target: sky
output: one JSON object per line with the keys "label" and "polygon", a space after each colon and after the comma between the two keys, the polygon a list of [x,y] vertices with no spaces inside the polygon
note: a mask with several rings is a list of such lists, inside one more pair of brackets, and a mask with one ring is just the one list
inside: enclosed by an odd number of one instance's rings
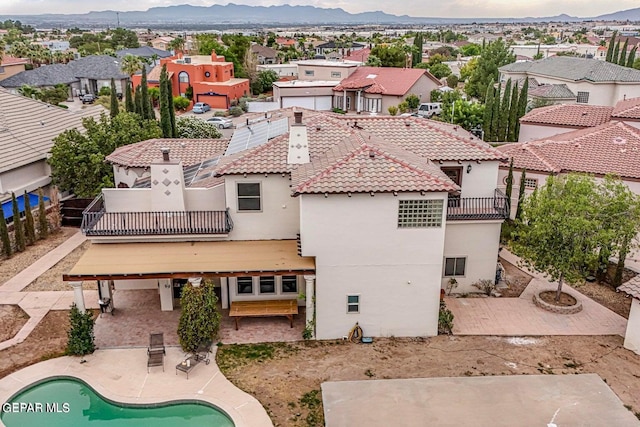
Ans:
{"label": "sky", "polygon": [[[421,0],[404,1],[398,3],[388,0],[235,0],[232,3],[259,6],[265,6],[286,4],[295,5],[309,5],[328,8],[341,8],[351,13],[380,10],[395,15],[408,15],[416,17],[501,17],[552,16],[564,13],[572,16],[589,17],[639,7],[638,0],[618,0],[614,2],[606,0]],[[194,0],[12,0],[0,0],[0,16],[12,14],[73,13],[85,13],[90,11],[109,10],[123,11],[132,10],[145,10],[151,7],[185,4],[204,6],[230,3],[226,1]]]}

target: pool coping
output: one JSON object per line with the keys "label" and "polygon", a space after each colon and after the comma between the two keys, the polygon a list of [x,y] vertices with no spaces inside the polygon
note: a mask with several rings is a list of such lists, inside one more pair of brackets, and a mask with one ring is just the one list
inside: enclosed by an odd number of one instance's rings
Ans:
{"label": "pool coping", "polygon": [[[181,401],[198,401],[215,407],[227,415],[237,427],[274,427],[263,406],[252,396],[239,389],[226,379],[215,363],[196,367],[193,374],[188,379],[180,373],[174,373],[175,366],[173,362],[183,360],[184,354],[177,348],[168,348],[165,358],[164,371],[160,371],[159,367],[151,368],[151,373],[147,373],[146,364],[146,348],[134,348],[132,349],[113,349],[97,350],[94,354],[85,356],[86,363],[80,363],[80,358],[67,356],[48,360],[29,366],[0,379],[0,404],[8,401],[18,393],[33,384],[58,377],[75,378],[85,383],[105,399],[127,406],[134,405],[153,405],[177,403]],[[132,366],[131,372],[122,372],[122,366]],[[0,419],[0,427],[4,425]]]}

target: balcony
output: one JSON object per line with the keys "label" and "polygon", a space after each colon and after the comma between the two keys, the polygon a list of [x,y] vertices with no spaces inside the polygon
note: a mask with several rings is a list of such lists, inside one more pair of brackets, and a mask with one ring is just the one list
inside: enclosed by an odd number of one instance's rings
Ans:
{"label": "balcony", "polygon": [[101,194],[83,211],[81,230],[87,236],[147,236],[170,235],[195,235],[228,234],[233,228],[233,223],[227,211],[174,211],[152,212],[106,212]]}
{"label": "balcony", "polygon": [[504,220],[509,217],[510,205],[505,194],[497,188],[494,192],[494,197],[480,198],[471,198],[449,197],[447,209],[447,220]]}

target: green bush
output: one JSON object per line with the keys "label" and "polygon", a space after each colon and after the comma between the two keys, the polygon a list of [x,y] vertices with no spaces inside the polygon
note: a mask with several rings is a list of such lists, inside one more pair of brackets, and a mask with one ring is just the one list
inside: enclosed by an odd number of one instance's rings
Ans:
{"label": "green bush", "polygon": [[173,101],[175,110],[184,111],[188,108],[191,103],[192,102],[188,99],[181,96],[175,96],[174,98],[173,96]]}
{"label": "green bush", "polygon": [[418,108],[420,104],[420,99],[417,95],[413,94],[409,94],[405,99],[405,101],[410,109],[413,110]]}
{"label": "green bush", "polygon": [[438,334],[451,334],[453,326],[454,315],[446,306],[445,301],[440,301],[439,315],[438,322]]}
{"label": "green bush", "polygon": [[195,287],[189,283],[183,289],[181,299],[181,308],[182,310],[178,326],[178,335],[180,344],[184,352],[195,352],[200,345],[204,343],[209,343],[216,339],[218,335],[220,325],[221,315],[217,307],[218,299],[216,295],[213,282],[209,280],[204,280],[199,287]]}
{"label": "green bush", "polygon": [[94,323],[93,315],[89,310],[82,314],[74,303],[71,308],[70,315],[70,328],[68,331],[68,341],[66,353],[70,355],[78,355],[82,356],[95,352],[94,333],[93,331]]}
{"label": "green bush", "polygon": [[67,105],[63,104],[58,104],[57,106],[64,109],[68,109],[69,107]]}
{"label": "green bush", "polygon": [[391,116],[396,116],[398,112],[398,107],[396,106],[390,106],[389,108],[388,106],[388,111]]}
{"label": "green bush", "polygon": [[232,116],[237,117],[241,116],[244,112],[242,108],[237,106],[235,106],[230,108],[229,112]]}
{"label": "green bush", "polygon": [[214,114],[215,117],[226,117],[227,115],[228,114],[224,111],[216,111]]}
{"label": "green bush", "polygon": [[403,114],[403,113],[407,113],[409,109],[409,106],[407,102],[405,100],[398,105],[398,111]]}
{"label": "green bush", "polygon": [[193,87],[189,85],[186,89],[185,92],[185,97],[190,100],[194,99],[193,98]]}
{"label": "green bush", "polygon": [[200,119],[200,118],[193,116],[187,116],[183,117],[179,117],[176,121],[177,134],[178,138],[199,139],[221,138],[222,136],[215,124]]}
{"label": "green bush", "polygon": [[101,87],[98,93],[99,96],[109,96],[111,95],[111,91],[110,87],[104,86],[105,87]]}

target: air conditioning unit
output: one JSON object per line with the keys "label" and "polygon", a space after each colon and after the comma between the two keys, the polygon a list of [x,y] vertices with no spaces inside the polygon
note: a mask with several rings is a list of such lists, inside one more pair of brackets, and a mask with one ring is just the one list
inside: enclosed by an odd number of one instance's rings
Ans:
{"label": "air conditioning unit", "polygon": [[184,57],[184,63],[186,64],[190,64],[191,62],[191,58],[189,57]]}

